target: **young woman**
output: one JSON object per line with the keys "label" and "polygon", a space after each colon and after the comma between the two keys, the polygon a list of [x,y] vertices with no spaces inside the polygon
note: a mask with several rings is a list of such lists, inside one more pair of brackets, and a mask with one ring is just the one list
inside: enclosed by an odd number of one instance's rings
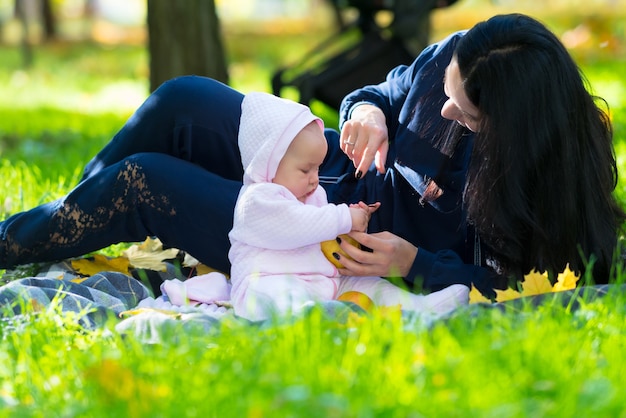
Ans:
{"label": "young woman", "polygon": [[[589,94],[579,70],[558,38],[535,19],[516,14],[494,17],[477,25],[464,35],[457,34],[426,52],[436,64],[397,69],[382,85],[364,88],[347,97],[342,112],[345,121],[342,134],[344,152],[353,157],[358,176],[375,159],[378,172],[385,172],[379,161],[391,161],[403,179],[418,192],[420,204],[430,204],[442,213],[462,208],[456,225],[451,222],[451,211],[447,216],[448,225],[460,228],[449,236],[461,238],[457,252],[462,260],[466,248],[473,249],[473,263],[489,267],[501,277],[518,279],[533,269],[556,274],[568,266],[580,274],[590,267],[597,282],[607,283],[615,256],[619,230],[626,216],[612,194],[618,180],[609,118],[599,105],[605,104]],[[413,245],[385,234],[379,238],[355,234],[355,238],[367,247],[378,248],[385,239],[415,255],[411,268],[403,274],[410,281],[421,275],[427,282],[443,284],[452,279],[455,265],[449,253],[434,253],[420,243],[422,236],[404,235]],[[350,253],[361,265],[346,260],[347,274],[358,274],[394,263],[392,256],[377,258],[373,254]],[[457,122],[448,133],[438,134],[437,121],[422,116],[434,100],[440,107],[442,117]],[[433,82],[441,74],[444,98],[436,94]],[[396,213],[387,214],[387,222],[398,222]],[[379,211],[379,218],[385,218],[384,205]],[[480,281],[483,272],[477,271],[476,282]],[[467,268],[456,272],[466,276]],[[391,160],[388,149],[396,152]],[[425,143],[432,143],[435,153]],[[470,254],[464,261],[471,262]]]}
{"label": "young woman", "polygon": [[[486,295],[532,269],[560,272],[566,265],[579,272],[587,270],[590,261],[596,282],[608,282],[624,214],[612,195],[617,177],[610,123],[599,103],[587,92],[581,73],[559,40],[546,27],[530,17],[516,14],[493,17],[466,32],[458,32],[424,50],[412,65],[398,67],[379,85],[367,86],[347,96],[341,107],[341,132],[325,129],[329,149],[320,171],[320,181],[332,203],[381,202],[381,208],[373,213],[367,233],[351,233],[368,251],[341,244],[353,260],[341,259],[344,276],[401,276],[408,285],[435,291],[456,283],[475,286]],[[186,251],[206,264],[228,273],[228,236],[243,172],[237,141],[243,94],[213,80],[200,77],[182,77],[166,83],[154,92],[106,147],[88,164],[82,181],[64,198],[15,215],[0,224],[0,269],[35,261],[48,261],[81,255],[120,241],[141,241],[147,236],[158,236],[166,245]]]}

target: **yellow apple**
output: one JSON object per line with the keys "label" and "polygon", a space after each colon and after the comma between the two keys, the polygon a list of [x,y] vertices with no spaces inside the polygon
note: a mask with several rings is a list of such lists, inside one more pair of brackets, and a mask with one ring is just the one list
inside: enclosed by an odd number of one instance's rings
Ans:
{"label": "yellow apple", "polygon": [[[338,260],[333,257],[333,253],[337,253],[346,258],[351,259],[340,246],[335,239],[321,242],[321,250],[328,260],[338,268],[342,268],[344,267]],[[347,235],[343,234],[338,236],[344,241],[348,242],[355,247],[360,248],[360,244],[355,240]]]}
{"label": "yellow apple", "polygon": [[337,300],[341,301],[345,301],[352,302],[364,309],[365,311],[369,312],[373,309],[375,305],[371,298],[370,298],[365,294],[361,292],[355,291],[347,291],[337,297]]}

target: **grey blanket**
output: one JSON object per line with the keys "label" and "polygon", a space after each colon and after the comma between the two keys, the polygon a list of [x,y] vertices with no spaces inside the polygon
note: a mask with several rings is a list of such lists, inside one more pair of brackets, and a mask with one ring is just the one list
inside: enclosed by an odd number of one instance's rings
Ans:
{"label": "grey blanket", "polygon": [[[70,276],[59,279],[47,277],[30,277],[14,280],[0,287],[0,306],[5,317],[11,314],[19,315],[28,310],[43,310],[50,306],[53,299],[62,311],[79,313],[81,324],[87,327],[101,326],[107,321],[116,318],[117,322],[116,329],[121,332],[135,334],[146,343],[160,343],[164,335],[168,335],[168,339],[182,331],[198,330],[202,333],[218,329],[221,321],[226,317],[236,320],[250,322],[242,318],[235,317],[233,313],[216,315],[193,307],[186,307],[174,314],[155,309],[139,309],[131,315],[121,316],[123,312],[136,309],[140,301],[151,300],[151,292],[142,282],[130,276],[116,272],[102,272],[77,283]],[[504,311],[520,312],[529,305],[534,306],[549,303],[555,306],[568,306],[573,310],[577,309],[581,300],[588,300],[601,297],[614,290],[623,294],[626,290],[626,284],[611,285],[583,286],[573,290],[517,299],[509,302],[490,304],[476,304],[460,308],[447,316],[474,314],[483,309],[500,309]],[[332,301],[321,304],[326,313],[340,321],[345,321],[350,312],[365,313],[362,309],[349,302]],[[404,316],[407,326],[429,326],[434,322],[447,319],[444,317],[418,317],[408,313]]]}
{"label": "grey blanket", "polygon": [[62,311],[70,311],[78,313],[86,313],[83,320],[84,325],[91,326],[99,325],[113,315],[117,316],[122,312],[133,308],[142,300],[150,296],[148,288],[134,278],[118,272],[104,272],[90,277],[79,283],[73,282],[69,279],[60,279],[44,277],[30,277],[12,281],[0,288],[0,306],[16,314],[21,314],[26,309],[33,309],[37,310],[48,307],[55,298]]}

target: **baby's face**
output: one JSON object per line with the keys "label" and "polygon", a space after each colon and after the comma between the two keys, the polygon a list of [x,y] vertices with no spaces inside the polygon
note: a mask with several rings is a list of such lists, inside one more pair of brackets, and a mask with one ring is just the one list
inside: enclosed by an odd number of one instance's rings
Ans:
{"label": "baby's face", "polygon": [[322,131],[318,123],[314,121],[300,131],[289,146],[277,169],[276,175],[272,182],[286,187],[299,201],[304,202],[315,190],[319,183],[318,171],[327,153],[327,143]]}

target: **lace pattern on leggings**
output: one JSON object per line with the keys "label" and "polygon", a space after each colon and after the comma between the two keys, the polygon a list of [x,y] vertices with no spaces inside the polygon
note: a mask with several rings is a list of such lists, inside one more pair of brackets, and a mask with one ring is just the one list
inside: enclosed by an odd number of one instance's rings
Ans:
{"label": "lace pattern on leggings", "polygon": [[[38,261],[42,258],[46,259],[59,258],[54,256],[55,250],[63,248],[69,250],[74,249],[77,256],[96,249],[89,248],[89,242],[97,233],[104,233],[114,223],[125,217],[133,216],[137,219],[130,221],[141,222],[141,211],[168,216],[176,216],[176,210],[166,195],[154,195],[141,165],[130,159],[124,162],[124,167],[117,175],[111,192],[106,193],[110,198],[107,202],[100,198],[100,202],[86,208],[71,200],[71,193],[65,201],[61,201],[57,209],[51,215],[46,225],[29,225],[29,229],[36,227],[48,231],[46,240],[41,242],[41,231],[31,231],[40,238],[33,241],[26,239],[16,242],[9,231],[5,238],[4,242],[7,260],[15,260],[16,264]],[[20,234],[28,238],[29,234]]]}

